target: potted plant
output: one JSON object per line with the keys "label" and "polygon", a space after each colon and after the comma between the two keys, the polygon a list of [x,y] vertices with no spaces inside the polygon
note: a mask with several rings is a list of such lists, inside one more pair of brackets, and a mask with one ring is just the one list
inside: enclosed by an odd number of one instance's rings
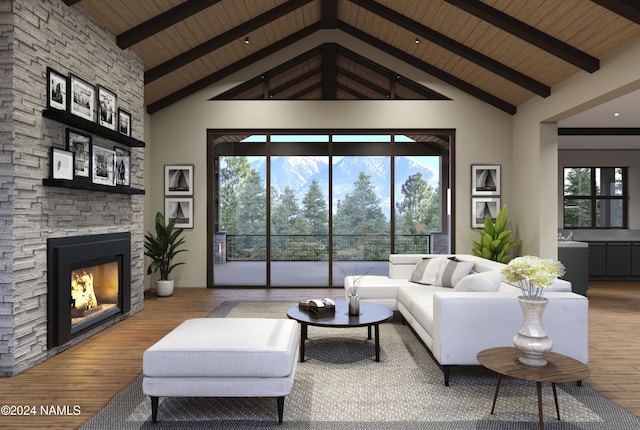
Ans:
{"label": "potted plant", "polygon": [[507,263],[512,257],[506,253],[520,243],[511,241],[511,230],[506,229],[507,221],[507,206],[503,205],[498,214],[494,223],[488,215],[485,217],[484,230],[477,230],[480,236],[478,241],[473,241],[473,255],[487,259],[503,263]]}
{"label": "potted plant", "polygon": [[169,296],[173,293],[174,281],[169,277],[172,270],[179,265],[186,264],[183,262],[173,263],[173,260],[178,253],[187,251],[184,249],[179,249],[184,243],[183,230],[175,228],[176,219],[173,219],[167,224],[163,215],[161,212],[157,212],[155,219],[155,235],[148,231],[145,237],[145,255],[151,258],[151,262],[148,267],[147,275],[160,271],[160,278],[156,283],[157,292],[158,296]]}

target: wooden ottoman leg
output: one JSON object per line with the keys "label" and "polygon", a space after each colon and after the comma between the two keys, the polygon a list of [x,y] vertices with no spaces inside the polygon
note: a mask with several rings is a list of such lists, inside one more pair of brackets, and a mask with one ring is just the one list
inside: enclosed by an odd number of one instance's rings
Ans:
{"label": "wooden ottoman leg", "polygon": [[155,396],[151,396],[152,414],[152,422],[156,424],[157,419],[157,415],[159,402],[159,397]]}
{"label": "wooden ottoman leg", "polygon": [[278,422],[280,425],[283,421],[283,414],[285,397],[283,396],[279,396],[281,397],[277,397],[278,420]]}

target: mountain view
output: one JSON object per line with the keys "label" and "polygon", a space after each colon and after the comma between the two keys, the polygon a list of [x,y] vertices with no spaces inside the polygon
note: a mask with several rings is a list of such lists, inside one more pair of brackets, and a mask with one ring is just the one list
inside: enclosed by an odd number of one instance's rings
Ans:
{"label": "mountain view", "polygon": [[[334,203],[338,200],[343,200],[345,195],[351,193],[360,173],[364,172],[369,175],[372,184],[378,195],[382,197],[382,205],[386,208],[390,207],[390,194],[389,190],[390,176],[390,157],[366,157],[358,156],[356,157],[334,157],[333,174],[333,193]],[[289,157],[272,157],[271,174],[271,186],[276,188],[280,194],[287,186],[291,187],[300,202],[314,179],[317,181],[324,193],[328,195],[328,157],[298,156]],[[395,169],[396,181],[395,193],[397,197],[401,196],[400,187],[410,175],[421,173],[423,178],[435,189],[439,186],[439,174],[437,170],[426,163],[437,166],[437,157],[395,157],[396,163]],[[252,160],[251,166],[257,171],[266,183],[266,177],[265,158]]]}

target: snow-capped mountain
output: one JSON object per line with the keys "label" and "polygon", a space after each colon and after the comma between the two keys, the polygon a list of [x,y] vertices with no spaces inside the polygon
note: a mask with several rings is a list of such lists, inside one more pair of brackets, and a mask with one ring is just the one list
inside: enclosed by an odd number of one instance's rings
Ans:
{"label": "snow-capped mountain", "polygon": [[[390,207],[390,185],[391,159],[387,157],[375,157],[353,156],[355,157],[334,157],[333,171],[333,187],[334,211],[336,201],[344,199],[345,195],[353,193],[353,185],[358,179],[361,171],[369,176],[373,187],[381,198],[383,207]],[[316,180],[324,194],[328,197],[328,174],[329,170],[328,157],[320,156],[287,156],[287,157],[271,157],[271,186],[276,188],[281,194],[288,185],[292,189],[300,202],[307,192],[312,181]],[[409,157],[395,157],[395,191],[397,198],[401,197],[400,188],[409,176],[419,172],[431,187],[437,188],[439,183],[439,175],[438,171]],[[260,173],[262,178],[266,181],[266,171],[263,158],[250,164]]]}

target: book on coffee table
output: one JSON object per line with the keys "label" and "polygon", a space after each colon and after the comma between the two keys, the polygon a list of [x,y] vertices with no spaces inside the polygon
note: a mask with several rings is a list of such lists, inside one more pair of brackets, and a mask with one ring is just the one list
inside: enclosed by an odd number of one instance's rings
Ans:
{"label": "book on coffee table", "polygon": [[335,302],[327,297],[322,299],[318,299],[302,300],[298,302],[299,309],[313,312],[317,314],[322,314],[335,313]]}

